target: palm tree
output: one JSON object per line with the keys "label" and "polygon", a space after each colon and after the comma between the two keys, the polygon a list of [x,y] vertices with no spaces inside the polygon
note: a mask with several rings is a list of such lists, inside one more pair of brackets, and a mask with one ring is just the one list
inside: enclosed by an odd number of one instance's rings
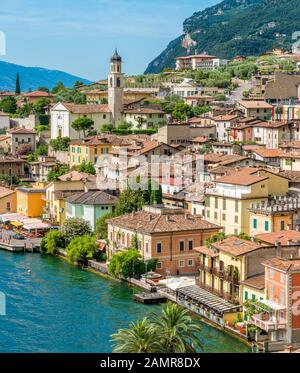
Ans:
{"label": "palm tree", "polygon": [[179,305],[168,302],[163,306],[162,315],[160,316],[154,314],[151,318],[152,322],[155,324],[156,336],[160,344],[160,352],[167,353],[193,353],[198,352],[203,349],[203,347],[200,339],[201,329],[200,325],[194,321],[192,317],[189,315],[189,311],[179,306]]}
{"label": "palm tree", "polygon": [[200,338],[201,328],[199,324],[193,321],[193,318],[189,315],[189,311],[176,304],[170,303],[166,303],[163,307],[162,314],[153,313],[149,318],[145,318],[137,323],[131,323],[128,329],[122,329],[117,333],[112,335],[112,341],[114,345],[114,352],[121,353],[153,353],[157,352],[164,353],[193,353],[198,352],[203,348]]}
{"label": "palm tree", "polygon": [[155,333],[155,329],[149,319],[145,318],[144,319],[135,323],[131,323],[128,329],[122,329],[117,333],[112,335],[113,349],[115,353],[153,353],[159,351],[159,345],[157,341],[157,337]]}

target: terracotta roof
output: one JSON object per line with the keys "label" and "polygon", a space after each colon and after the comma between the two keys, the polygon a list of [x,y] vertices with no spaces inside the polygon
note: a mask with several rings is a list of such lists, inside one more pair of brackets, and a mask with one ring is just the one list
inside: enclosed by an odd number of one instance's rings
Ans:
{"label": "terracotta roof", "polygon": [[292,271],[296,271],[296,272],[300,271],[300,259],[288,259],[280,258],[276,257],[262,262],[262,264],[268,267],[274,268],[279,270],[282,271],[288,272]]}
{"label": "terracotta roof", "polygon": [[205,246],[201,246],[199,247],[195,247],[193,250],[201,254],[208,255],[206,256],[212,257],[214,258],[219,256],[219,253],[216,251],[212,249]]}
{"label": "terracotta roof", "polygon": [[0,136],[0,141],[2,141],[10,139],[10,136],[5,135],[1,135],[3,136]]}
{"label": "terracotta roof", "polygon": [[58,178],[59,181],[79,181],[86,180],[92,175],[84,173],[83,173],[76,171],[72,171],[68,173],[59,177]]}
{"label": "terracotta roof", "polygon": [[300,183],[300,171],[281,171],[277,174],[279,175],[287,178],[292,182]]}
{"label": "terracotta roof", "polygon": [[11,134],[35,134],[35,131],[24,128],[19,127],[17,128],[12,129],[8,132]]}
{"label": "terracotta roof", "polygon": [[243,281],[242,284],[247,286],[252,287],[259,290],[263,290],[265,287],[265,274],[261,275],[254,276]]}
{"label": "terracotta roof", "polygon": [[249,186],[268,179],[268,177],[264,176],[259,176],[253,173],[258,171],[256,170],[258,169],[248,168],[242,168],[235,172],[230,174],[216,179],[216,183],[232,184],[237,185]]}
{"label": "terracotta roof", "polygon": [[273,106],[264,101],[246,100],[242,100],[238,102],[239,104],[240,105],[248,109],[273,109]]}
{"label": "terracotta roof", "polygon": [[276,241],[280,242],[282,246],[283,245],[287,245],[289,240],[296,241],[294,242],[300,241],[300,232],[292,230],[287,230],[285,231],[268,233],[260,234],[256,235],[256,238],[261,241],[265,242],[268,244],[275,245]]}
{"label": "terracotta roof", "polygon": [[255,153],[264,158],[277,158],[283,155],[283,151],[280,149],[273,149],[261,148],[257,148],[253,150],[253,153]]}
{"label": "terracotta roof", "polygon": [[23,93],[22,96],[27,97],[49,97],[49,98],[53,96],[53,95],[47,92],[41,91],[32,91],[34,92]]}
{"label": "terracotta roof", "polygon": [[274,128],[274,129],[286,126],[290,125],[289,124],[289,122],[285,122],[275,121],[277,122],[269,121],[270,122],[265,121],[261,121],[253,125],[253,127],[266,128]]}
{"label": "terracotta roof", "polygon": [[192,142],[199,143],[205,143],[211,140],[206,136],[199,136],[194,138],[193,137]]}
{"label": "terracotta roof", "polygon": [[117,201],[117,197],[111,195],[103,191],[90,191],[88,192],[78,193],[67,198],[67,202],[72,204],[89,205],[114,205]]}
{"label": "terracotta roof", "polygon": [[15,193],[15,191],[4,187],[0,187],[0,199],[7,196]]}
{"label": "terracotta roof", "polygon": [[140,211],[135,213],[121,216],[109,220],[109,223],[115,226],[139,232],[152,233],[173,232],[211,230],[219,230],[221,227],[208,222],[197,216],[191,215],[187,215],[183,213],[177,214],[156,214],[145,211]]}
{"label": "terracotta roof", "polygon": [[218,121],[231,121],[238,118],[240,116],[236,115],[224,114],[226,115],[220,115],[212,118],[213,120]]}
{"label": "terracotta roof", "polygon": [[225,252],[233,256],[238,256],[246,254],[259,249],[262,246],[250,241],[244,240],[234,236],[231,236],[223,240],[212,244],[212,247]]}
{"label": "terracotta roof", "polygon": [[111,113],[107,104],[77,104],[63,103],[63,106],[65,106],[67,110],[75,114],[83,114],[102,113]]}

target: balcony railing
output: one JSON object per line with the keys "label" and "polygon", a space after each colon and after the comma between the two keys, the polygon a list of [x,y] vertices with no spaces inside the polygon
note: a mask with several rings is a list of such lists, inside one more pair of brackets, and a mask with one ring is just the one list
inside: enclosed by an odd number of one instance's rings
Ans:
{"label": "balcony railing", "polygon": [[263,314],[257,314],[252,316],[251,321],[251,323],[263,330],[267,332],[271,331],[282,330],[286,329],[287,324],[283,321],[278,322],[274,317],[271,317],[267,314],[261,313]]}
{"label": "balcony railing", "polygon": [[219,290],[205,283],[204,283],[198,279],[196,279],[196,285],[210,292],[211,293],[216,295],[234,304],[240,304],[239,297],[237,294],[233,294]]}
{"label": "balcony railing", "polygon": [[211,267],[207,266],[200,262],[199,269],[211,274],[212,274],[228,282],[235,283],[233,284],[238,284],[239,282],[239,276],[234,276],[234,275],[223,270],[221,270],[217,267]]}

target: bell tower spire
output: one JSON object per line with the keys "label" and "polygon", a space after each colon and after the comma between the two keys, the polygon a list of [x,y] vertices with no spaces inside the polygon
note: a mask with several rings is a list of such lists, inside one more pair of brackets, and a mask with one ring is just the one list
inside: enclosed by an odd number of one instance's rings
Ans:
{"label": "bell tower spire", "polygon": [[116,48],[115,53],[111,58],[110,65],[110,73],[108,77],[108,102],[109,108],[112,114],[112,121],[114,126],[123,120],[123,97],[124,81],[124,77],[122,71],[122,59]]}

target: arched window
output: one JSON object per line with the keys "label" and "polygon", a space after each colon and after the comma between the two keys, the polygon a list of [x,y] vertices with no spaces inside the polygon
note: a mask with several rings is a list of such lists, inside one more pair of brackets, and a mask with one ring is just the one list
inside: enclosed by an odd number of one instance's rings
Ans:
{"label": "arched window", "polygon": [[119,78],[117,78],[117,87],[120,87],[121,85],[121,79]]}
{"label": "arched window", "polygon": [[110,86],[113,87],[113,79],[111,77],[110,82]]}
{"label": "arched window", "polygon": [[127,237],[126,241],[127,247],[130,247],[130,244],[131,242],[129,233],[127,233]]}
{"label": "arched window", "polygon": [[125,235],[123,231],[122,236],[122,242],[121,240],[123,246],[125,243]]}

